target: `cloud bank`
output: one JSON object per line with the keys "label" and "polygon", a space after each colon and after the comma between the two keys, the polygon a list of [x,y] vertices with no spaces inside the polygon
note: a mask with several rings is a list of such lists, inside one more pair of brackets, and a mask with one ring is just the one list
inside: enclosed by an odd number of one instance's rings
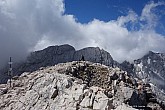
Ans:
{"label": "cloud bank", "polygon": [[6,63],[9,57],[10,56],[14,57],[15,61],[19,61],[21,59],[26,57],[30,51],[42,49],[50,45],[54,45],[69,44],[73,45],[76,49],[80,49],[86,47],[92,46],[96,47],[100,47],[108,51],[112,56],[116,60],[120,62],[126,60],[131,61],[134,59],[140,58],[150,50],[158,52],[165,52],[164,43],[165,45],[165,36],[160,34],[156,33],[155,29],[158,24],[160,16],[159,17],[155,11],[159,5],[160,6],[165,5],[165,4],[161,2],[155,3],[151,1],[143,8],[141,15],[137,15],[133,10],[130,10],[126,16],[119,16],[118,19],[106,22],[96,19],[95,19],[88,23],[84,24],[80,23],[74,15],[69,15],[65,14],[65,5],[63,0],[0,0],[0,62],[1,66]]}

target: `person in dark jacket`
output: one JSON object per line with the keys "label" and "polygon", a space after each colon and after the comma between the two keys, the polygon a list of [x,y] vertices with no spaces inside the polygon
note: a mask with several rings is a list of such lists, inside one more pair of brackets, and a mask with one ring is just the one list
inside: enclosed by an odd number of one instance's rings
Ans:
{"label": "person in dark jacket", "polygon": [[85,59],[83,55],[81,55],[81,57],[80,61],[85,61]]}

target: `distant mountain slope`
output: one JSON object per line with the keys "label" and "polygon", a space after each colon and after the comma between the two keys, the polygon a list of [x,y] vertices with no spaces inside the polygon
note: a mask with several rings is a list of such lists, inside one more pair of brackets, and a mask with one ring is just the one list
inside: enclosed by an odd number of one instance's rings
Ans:
{"label": "distant mountain slope", "polygon": [[[120,64],[120,68],[125,71],[126,71],[131,75],[132,75],[137,78],[143,80],[144,82],[153,84],[154,86],[155,91],[161,91],[164,95],[165,91],[165,54],[163,53],[155,53],[151,51],[149,51],[148,54],[147,54],[141,58],[136,60],[135,59],[133,63],[130,63],[126,61]],[[160,92],[155,92],[161,99],[161,97],[160,94],[157,94],[158,93]]]}
{"label": "distant mountain slope", "polygon": [[113,66],[113,62],[114,62],[112,57],[111,57],[110,53],[109,53],[106,51],[102,49],[102,50],[98,47],[90,47],[86,48],[79,50],[75,52],[73,60],[76,61],[80,60],[82,54],[84,56],[85,60],[97,63],[101,63],[108,66],[112,67]]}
{"label": "distant mountain slope", "polygon": [[[54,65],[59,63],[63,63],[73,61],[79,61],[83,55],[85,60],[93,62],[102,63],[109,66],[113,66],[113,62],[114,62],[111,56],[107,51],[103,50],[102,50],[98,47],[89,47],[76,51],[75,48],[67,44],[63,45],[57,46],[51,46],[39,51],[33,52],[30,54],[25,62],[20,64],[17,64],[13,70],[15,75],[19,75],[24,72],[31,72],[37,70],[41,67],[53,66]],[[1,72],[2,77],[0,77],[0,83],[4,83],[6,82],[8,78],[6,72],[4,75],[4,72]]]}
{"label": "distant mountain slope", "polygon": [[[39,51],[33,52],[28,57],[26,61],[22,63],[18,64],[14,64],[15,66],[13,70],[14,75],[19,75],[23,73],[24,72],[31,72],[37,70],[42,67],[53,66],[59,63],[63,63],[73,61],[79,61],[83,55],[85,60],[88,61],[99,63],[103,63],[105,65],[112,67],[116,67],[116,66],[127,72],[128,74],[143,80],[144,81],[152,83],[156,88],[162,90],[162,88],[165,92],[165,55],[162,53],[155,53],[150,51],[150,52],[143,57],[139,59],[134,61],[132,64],[126,61],[120,64],[118,62],[114,61],[110,54],[104,50],[97,47],[89,47],[79,50],[76,51],[74,47],[66,44],[66,45],[55,46],[51,46]],[[6,83],[8,78],[7,73],[7,68],[5,72],[4,71],[0,73],[0,83]]]}
{"label": "distant mountain slope", "polygon": [[84,59],[88,61],[100,63],[102,59],[102,62],[103,64],[112,66],[113,62],[113,60],[110,54],[107,52],[97,47],[88,47],[77,51],[71,46],[66,44],[66,45],[55,46],[51,46],[42,50],[31,53],[31,54],[27,59],[27,60],[22,68],[19,68],[22,72],[27,71],[33,71],[39,69],[41,67],[52,66],[59,63],[63,63],[73,61],[79,61],[81,58],[83,54],[84,58]]}
{"label": "distant mountain slope", "polygon": [[134,61],[134,67],[135,67],[134,69],[135,75],[141,79],[143,79],[145,81],[153,83],[154,85],[159,87],[160,89],[164,89],[165,92],[165,54],[161,53],[155,53],[151,51],[143,57],[139,59]]}

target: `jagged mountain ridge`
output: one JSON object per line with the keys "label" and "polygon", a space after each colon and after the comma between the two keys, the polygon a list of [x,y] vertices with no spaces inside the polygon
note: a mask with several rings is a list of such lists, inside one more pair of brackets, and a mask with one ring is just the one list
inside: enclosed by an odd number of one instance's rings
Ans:
{"label": "jagged mountain ridge", "polygon": [[[31,72],[37,70],[42,67],[45,67],[55,65],[55,64],[79,60],[81,59],[81,55],[82,55],[86,58],[84,59],[92,62],[101,63],[101,59],[103,64],[112,67],[118,67],[122,70],[127,71],[128,75],[130,75],[135,78],[141,79],[145,82],[150,83],[152,86],[152,90],[156,95],[158,98],[160,103],[162,102],[161,101],[165,99],[164,97],[165,95],[163,91],[160,89],[164,89],[165,85],[164,75],[165,71],[164,70],[165,58],[163,53],[155,53],[150,51],[148,54],[143,57],[139,59],[134,61],[134,63],[124,62],[120,64],[118,62],[114,61],[110,54],[107,52],[97,47],[90,47],[86,48],[76,51],[73,46],[67,45],[62,45],[60,46],[51,46],[43,50],[38,51],[31,53],[31,54],[24,63],[17,65],[14,69],[14,73],[15,75],[19,75],[24,72],[26,71],[30,71]],[[4,83],[4,78],[7,76],[6,72],[5,74],[1,74],[1,79],[2,81],[2,78]],[[87,85],[90,86],[92,81],[87,81]],[[83,77],[77,76],[82,80],[84,80]],[[104,82],[104,77],[100,80]],[[97,76],[98,79],[101,76]],[[6,82],[8,78],[6,78],[5,80]],[[108,85],[104,83],[103,83],[103,85]],[[94,85],[97,86],[99,85]]]}
{"label": "jagged mountain ridge", "polygon": [[[139,66],[143,67],[138,69],[141,69],[136,71],[142,71],[143,69],[144,73],[148,73],[148,75],[151,75],[151,71],[152,72],[155,74],[159,75],[160,79],[163,79],[164,81],[165,77],[165,72],[164,74],[165,68],[165,54],[161,53],[155,53],[151,51],[148,51],[150,52],[143,57],[139,59],[134,61],[135,66],[141,67]],[[140,76],[139,77],[143,78],[146,76]],[[146,69],[145,67],[146,65]]]}
{"label": "jagged mountain ridge", "polygon": [[143,57],[139,59],[134,61],[134,75],[139,78],[146,82],[149,82],[153,84],[159,88],[159,89],[163,89],[165,92],[165,54],[161,53],[155,53],[151,51],[148,51],[150,52]]}
{"label": "jagged mountain ridge", "polygon": [[120,64],[120,68],[122,68],[122,70],[126,71],[130,74],[133,75],[133,76],[143,80],[143,81],[147,83],[151,83],[161,91],[162,90],[163,95],[165,92],[165,54],[163,53],[157,53],[150,51],[148,53],[141,58],[136,60],[135,59],[133,63],[128,63],[130,62],[124,61],[124,62]]}
{"label": "jagged mountain ridge", "polygon": [[[161,102],[160,104],[157,99],[152,92],[151,87],[146,85],[142,81],[141,83],[144,87],[144,92],[140,93],[136,90],[137,88],[136,83],[133,83],[134,78],[130,76],[124,71],[117,67],[115,68],[105,66],[97,63],[93,63],[86,61],[72,61],[74,62],[63,63],[53,66],[44,68],[44,67],[39,70],[32,72],[33,73],[27,72],[23,73],[21,76],[13,77],[11,82],[12,88],[7,84],[0,84],[0,109],[5,110],[10,110],[8,109],[17,110],[27,109],[32,110],[76,110],[91,110],[95,109],[100,110],[109,110],[113,109],[117,110],[121,110],[121,108],[124,110],[136,110],[137,106],[141,109],[145,109],[144,108],[153,110],[156,109],[163,110],[163,106]],[[136,96],[138,92],[139,96]],[[133,105],[135,108],[132,108]]]}
{"label": "jagged mountain ridge", "polygon": [[[31,72],[37,70],[41,67],[52,66],[59,63],[63,63],[72,61],[76,61],[80,60],[82,55],[84,56],[85,60],[98,63],[102,63],[101,62],[105,65],[112,67],[112,66],[116,66],[122,69],[128,73],[128,74],[132,75],[141,79],[149,79],[151,83],[158,87],[160,89],[161,89],[165,90],[165,61],[164,54],[151,52],[151,51],[146,55],[140,59],[134,61],[134,63],[124,62],[120,64],[118,62],[114,61],[110,54],[107,52],[103,50],[98,47],[90,47],[86,48],[76,51],[74,47],[66,44],[66,45],[55,46],[51,46],[39,51],[33,52],[31,54],[24,63],[18,65],[13,69],[15,75],[19,75],[24,72],[29,71]],[[6,73],[2,72],[1,73],[0,82],[2,83],[6,82],[8,78]]]}
{"label": "jagged mountain ridge", "polygon": [[102,55],[103,64],[107,65],[112,66],[113,62],[113,60],[110,54],[106,51],[102,50],[98,47],[90,47],[84,48],[80,50],[76,51],[74,47],[71,46],[66,44],[66,45],[55,46],[51,46],[45,49],[40,51],[32,52],[30,56],[27,59],[27,60],[22,68],[20,66],[20,70],[25,71],[33,71],[39,69],[41,67],[51,66],[59,63],[63,63],[73,61],[78,61],[80,60],[82,55],[84,56],[85,60],[98,63],[101,59],[100,56]]}
{"label": "jagged mountain ridge", "polygon": [[[24,72],[31,72],[37,70],[41,67],[53,66],[54,65],[59,63],[63,63],[73,61],[78,61],[80,60],[82,55],[86,58],[84,59],[93,62],[100,63],[102,59],[102,63],[106,65],[112,66],[114,61],[113,60],[111,56],[108,52],[104,50],[99,48],[100,47],[89,47],[76,51],[74,47],[67,44],[64,45],[56,46],[50,46],[42,50],[33,52],[28,56],[26,61],[24,63],[16,64],[16,65],[13,69],[14,76],[15,75],[19,75]],[[7,73],[3,72],[1,72],[0,76],[3,76],[1,77],[0,78],[0,83],[5,83],[9,77],[8,78]]]}
{"label": "jagged mountain ridge", "polygon": [[[27,57],[27,60],[20,64],[16,64],[16,65],[13,69],[14,76],[15,75],[19,75],[24,72],[31,72],[37,70],[41,67],[53,66],[54,65],[59,63],[63,63],[73,61],[78,61],[80,60],[82,55],[84,56],[85,60],[93,62],[100,63],[102,59],[102,63],[106,65],[111,66],[113,65],[114,61],[110,54],[106,51],[97,47],[89,47],[79,50],[76,51],[74,47],[70,45],[66,44],[65,45],[55,46],[50,46],[42,50],[33,52]],[[6,72],[1,72],[2,77],[0,77],[0,83],[4,83],[7,81],[8,77]]]}

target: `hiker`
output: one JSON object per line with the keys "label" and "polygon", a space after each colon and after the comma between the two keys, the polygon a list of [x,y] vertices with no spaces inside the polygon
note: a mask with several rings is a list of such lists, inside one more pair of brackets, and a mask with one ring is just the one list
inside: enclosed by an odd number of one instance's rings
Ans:
{"label": "hiker", "polygon": [[85,61],[85,59],[83,55],[81,55],[81,57],[80,61]]}

